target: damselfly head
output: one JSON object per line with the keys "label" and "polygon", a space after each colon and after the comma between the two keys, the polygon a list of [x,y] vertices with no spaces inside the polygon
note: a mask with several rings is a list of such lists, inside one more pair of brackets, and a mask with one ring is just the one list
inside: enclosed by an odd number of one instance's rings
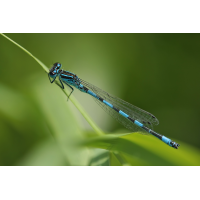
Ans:
{"label": "damselfly head", "polygon": [[61,63],[57,62],[58,63],[54,63],[54,64],[50,70],[49,73],[51,76],[56,75],[58,71],[61,67]]}
{"label": "damselfly head", "polygon": [[61,67],[61,63],[57,62],[53,64],[55,65],[54,66],[58,69],[62,68]]}

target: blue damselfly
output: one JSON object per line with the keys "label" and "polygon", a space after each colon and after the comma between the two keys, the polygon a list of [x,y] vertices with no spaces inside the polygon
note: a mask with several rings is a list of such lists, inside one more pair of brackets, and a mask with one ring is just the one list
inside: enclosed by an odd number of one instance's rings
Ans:
{"label": "blue damselfly", "polygon": [[149,133],[161,140],[168,145],[174,148],[178,149],[179,144],[164,136],[152,130],[153,125],[158,125],[159,123],[158,119],[152,114],[137,107],[118,98],[111,95],[95,86],[81,79],[76,75],[70,72],[61,69],[61,64],[57,62],[53,66],[50,70],[48,74],[51,84],[55,81],[56,77],[58,77],[61,84],[60,88],[64,89],[63,82],[72,90],[69,96],[71,95],[74,90],[73,86],[83,92],[88,94],[92,96],[99,105],[115,119],[124,126],[130,130],[133,131],[139,130],[142,133]]}

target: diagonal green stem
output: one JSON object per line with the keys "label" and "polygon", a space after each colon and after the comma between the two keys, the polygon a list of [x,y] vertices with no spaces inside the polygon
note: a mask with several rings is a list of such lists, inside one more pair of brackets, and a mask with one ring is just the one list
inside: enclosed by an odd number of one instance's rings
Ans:
{"label": "diagonal green stem", "polygon": [[[88,122],[98,135],[103,135],[104,133],[102,131],[93,121],[88,115],[86,112],[74,97],[70,97],[70,99],[71,101],[80,112],[83,116]],[[13,43],[25,52],[30,56],[37,62],[38,62],[39,65],[44,69],[46,73],[49,73],[49,70],[43,63],[27,50],[17,43],[4,34],[2,33],[0,33],[0,34],[11,42]],[[65,94],[67,97],[68,95],[65,89],[63,90],[62,88],[62,90]],[[59,81],[55,81],[57,85],[59,85],[58,82]]]}

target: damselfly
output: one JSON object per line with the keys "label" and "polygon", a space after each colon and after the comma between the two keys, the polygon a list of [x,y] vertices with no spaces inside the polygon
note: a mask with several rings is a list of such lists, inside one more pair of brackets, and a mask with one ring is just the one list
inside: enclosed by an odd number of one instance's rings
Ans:
{"label": "damselfly", "polygon": [[150,133],[170,146],[177,149],[180,145],[168,138],[152,130],[153,125],[158,125],[159,123],[158,119],[154,115],[124,101],[118,98],[113,96],[93,85],[81,79],[76,75],[70,72],[61,69],[61,64],[57,62],[53,66],[50,70],[48,74],[50,82],[53,83],[57,76],[61,84],[61,88],[64,89],[63,82],[72,90],[69,96],[71,95],[74,90],[73,86],[74,87],[85,93],[91,95],[100,106],[106,111],[115,119],[124,126],[130,130],[133,131],[139,130],[139,132],[144,133]]}

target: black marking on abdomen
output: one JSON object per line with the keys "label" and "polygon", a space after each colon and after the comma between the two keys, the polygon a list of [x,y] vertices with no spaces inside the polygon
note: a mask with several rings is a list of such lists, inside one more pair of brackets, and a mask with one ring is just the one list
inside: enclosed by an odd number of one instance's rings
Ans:
{"label": "black marking on abdomen", "polygon": [[100,97],[98,98],[102,103],[104,99]]}
{"label": "black marking on abdomen", "polygon": [[162,136],[164,136],[160,134],[155,132],[156,131],[154,131],[150,129],[149,130],[148,132],[155,136],[161,140],[162,140]]}
{"label": "black marking on abdomen", "polygon": [[129,120],[134,123],[135,120],[129,117],[128,118]]}
{"label": "black marking on abdomen", "polygon": [[113,109],[119,113],[120,110],[113,106]]}
{"label": "black marking on abdomen", "polygon": [[147,132],[149,132],[150,129],[144,126],[142,128]]}

